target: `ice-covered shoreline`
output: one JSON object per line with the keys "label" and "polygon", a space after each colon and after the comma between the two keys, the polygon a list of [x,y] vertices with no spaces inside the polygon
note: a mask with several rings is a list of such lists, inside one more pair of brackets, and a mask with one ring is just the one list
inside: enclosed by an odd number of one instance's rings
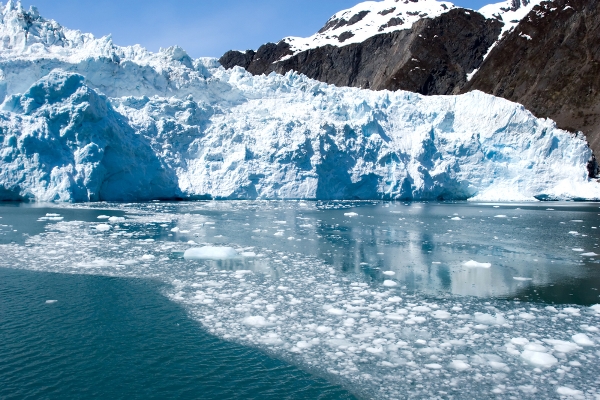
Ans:
{"label": "ice-covered shoreline", "polygon": [[0,94],[5,97],[0,109],[0,199],[71,202],[112,200],[123,201],[162,199],[360,199],[530,201],[537,199],[578,200],[600,200],[600,186],[587,176],[587,164],[592,155],[584,139],[556,128],[551,120],[537,119],[520,105],[476,91],[458,96],[424,96],[407,92],[378,92],[327,85],[294,73],[254,77],[239,67],[226,71],[213,59],[192,59],[178,46],[154,54],[138,46],[122,48],[114,45],[109,37],[99,39],[67,29],[11,2],[3,8],[0,34],[5,38],[0,51]]}

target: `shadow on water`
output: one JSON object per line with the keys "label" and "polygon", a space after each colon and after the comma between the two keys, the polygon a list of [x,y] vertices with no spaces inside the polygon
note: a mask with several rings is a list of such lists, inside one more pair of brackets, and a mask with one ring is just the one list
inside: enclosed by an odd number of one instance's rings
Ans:
{"label": "shadow on water", "polygon": [[[220,340],[206,333],[178,306],[159,294],[160,284],[147,280],[137,280],[78,275],[68,275],[0,269],[0,399],[31,398],[61,399],[66,398],[117,398],[238,399],[352,399],[352,395],[340,388],[260,352]],[[58,300],[47,305],[46,300]]]}

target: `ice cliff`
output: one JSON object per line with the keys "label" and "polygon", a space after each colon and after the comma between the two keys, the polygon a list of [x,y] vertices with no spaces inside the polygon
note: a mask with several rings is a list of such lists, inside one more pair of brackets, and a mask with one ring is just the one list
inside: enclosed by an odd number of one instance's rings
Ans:
{"label": "ice cliff", "polygon": [[138,46],[118,47],[108,37],[100,38],[67,29],[40,16],[36,9],[24,10],[19,3],[10,2],[0,10],[0,199],[26,199],[49,201],[139,200],[184,198],[263,199],[299,198],[314,199],[479,199],[483,200],[600,199],[600,185],[587,177],[586,165],[592,154],[582,138],[556,128],[552,120],[538,119],[518,104],[478,92],[457,96],[423,96],[408,92],[376,92],[351,88],[339,88],[312,80],[298,74],[252,76],[240,67],[225,71],[215,59],[192,59],[178,46],[154,54]]}

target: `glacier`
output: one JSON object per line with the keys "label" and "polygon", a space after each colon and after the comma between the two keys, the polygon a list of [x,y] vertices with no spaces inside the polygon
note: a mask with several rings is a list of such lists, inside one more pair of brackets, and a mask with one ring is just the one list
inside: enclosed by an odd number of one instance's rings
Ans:
{"label": "glacier", "polygon": [[536,118],[521,105],[478,92],[455,96],[423,96],[408,92],[380,92],[331,86],[292,72],[285,75],[253,76],[240,68],[226,70],[213,58],[192,59],[182,48],[176,46],[153,53],[139,46],[119,47],[108,37],[99,38],[63,27],[56,22],[44,19],[35,8],[26,9],[11,0],[0,10],[0,200],[61,201],[65,202],[150,200],[157,199],[278,199],[527,200],[543,199],[600,200],[600,185],[588,176],[586,165],[593,155],[582,135],[559,130],[551,120]]}

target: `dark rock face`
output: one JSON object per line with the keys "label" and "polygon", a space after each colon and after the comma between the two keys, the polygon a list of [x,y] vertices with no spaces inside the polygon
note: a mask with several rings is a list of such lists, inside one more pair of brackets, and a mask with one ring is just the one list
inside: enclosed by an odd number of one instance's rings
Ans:
{"label": "dark rock face", "polygon": [[600,2],[596,0],[555,0],[551,2],[544,2],[534,8],[509,35],[494,48],[480,69],[463,91],[476,89],[521,103],[538,117],[553,118],[562,129],[584,132],[595,155],[600,154]]}
{"label": "dark rock face", "polygon": [[[229,51],[219,61],[226,68],[240,66],[255,74],[267,74],[274,71],[283,74],[291,70],[304,74],[311,78],[340,86],[366,87],[375,90],[407,90],[424,94],[456,94],[466,82],[466,74],[481,65],[484,55],[499,35],[503,23],[496,20],[487,20],[478,13],[462,9],[454,9],[433,19],[423,19],[414,24],[412,29],[377,35],[361,43],[340,47],[326,46],[305,51],[283,61],[276,61],[291,53],[288,44],[282,41],[278,44],[269,43],[260,47],[256,53],[249,51],[245,53]],[[348,24],[365,15],[359,15],[344,24]],[[341,24],[342,20],[334,20],[327,23]],[[390,21],[392,25],[400,21]]]}

